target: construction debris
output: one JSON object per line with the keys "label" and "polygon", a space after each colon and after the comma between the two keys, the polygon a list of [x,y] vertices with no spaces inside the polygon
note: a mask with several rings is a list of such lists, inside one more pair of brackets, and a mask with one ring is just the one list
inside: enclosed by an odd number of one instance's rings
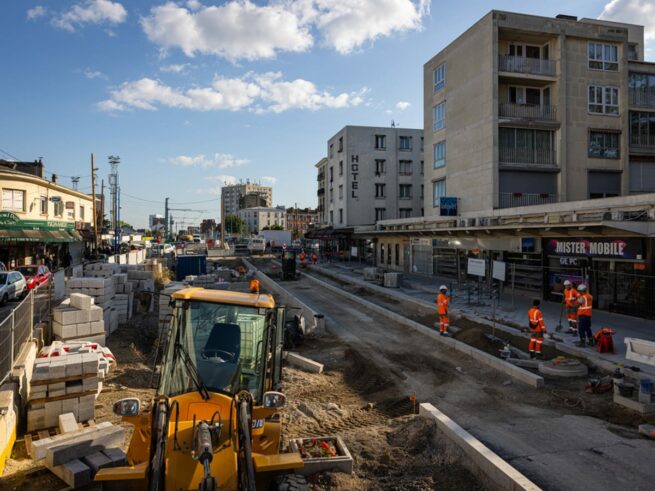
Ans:
{"label": "construction debris", "polygon": [[323,364],[314,361],[293,352],[288,352],[286,357],[286,361],[290,364],[302,369],[302,370],[314,373],[322,373],[324,368]]}

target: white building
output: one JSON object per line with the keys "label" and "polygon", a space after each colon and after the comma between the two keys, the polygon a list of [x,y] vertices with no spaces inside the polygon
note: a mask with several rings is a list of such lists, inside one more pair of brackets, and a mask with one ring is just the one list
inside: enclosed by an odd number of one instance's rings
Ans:
{"label": "white building", "polygon": [[285,207],[280,206],[276,207],[263,207],[245,208],[237,211],[237,216],[243,220],[247,225],[249,234],[257,234],[266,227],[280,226],[284,230],[286,227],[286,212]]}
{"label": "white building", "polygon": [[243,207],[241,203],[247,195],[258,195],[262,198],[267,207],[272,206],[272,187],[268,186],[264,186],[248,181],[243,183],[221,187],[221,199],[224,216],[232,215],[236,215],[239,210]]}
{"label": "white building", "polygon": [[346,126],[328,141],[328,163],[319,162],[317,166],[319,185],[319,200],[323,194],[325,211],[324,224],[336,228],[343,228],[374,224],[380,220],[423,216],[423,129]]}
{"label": "white building", "polygon": [[149,217],[149,228],[152,232],[156,232],[165,229],[165,216],[158,214],[150,214]]}

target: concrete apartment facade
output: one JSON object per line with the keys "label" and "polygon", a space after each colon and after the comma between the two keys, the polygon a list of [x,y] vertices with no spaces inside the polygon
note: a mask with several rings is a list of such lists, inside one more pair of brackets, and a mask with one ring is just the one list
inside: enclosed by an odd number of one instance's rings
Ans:
{"label": "concrete apartment facade", "polygon": [[[440,215],[439,198],[444,196],[457,198],[458,210],[464,213],[511,207],[624,195],[655,190],[655,183],[643,183],[642,174],[654,175],[655,140],[634,141],[630,123],[636,101],[633,72],[653,73],[652,66],[643,63],[644,33],[642,26],[567,17],[547,18],[493,10],[424,65],[424,107],[425,145],[431,157],[426,169],[425,216]],[[655,109],[654,98],[645,96],[638,99],[646,111]]]}
{"label": "concrete apartment facade", "polygon": [[317,171],[317,223],[317,227],[323,227],[327,226],[326,193],[326,181],[328,158],[323,158],[315,164]]}
{"label": "concrete apartment facade", "polygon": [[328,140],[328,153],[327,162],[320,161],[317,165],[319,186],[318,190],[319,207],[323,196],[325,209],[324,224],[335,229],[341,229],[373,224],[377,221],[386,219],[420,217],[422,213],[423,157],[423,131],[418,129],[353,126],[346,126]]}
{"label": "concrete apartment facade", "polygon": [[316,227],[318,222],[318,213],[317,209],[307,208],[286,208],[286,230],[290,231],[297,237],[303,237],[312,227]]}
{"label": "concrete apartment facade", "polygon": [[225,216],[230,215],[236,215],[238,210],[244,207],[241,204],[245,197],[251,195],[260,195],[263,199],[266,207],[272,206],[272,187],[258,184],[249,182],[241,183],[221,187],[221,198],[223,213]]}
{"label": "concrete apartment facade", "polygon": [[256,234],[266,227],[276,226],[276,225],[286,229],[286,211],[284,207],[255,207],[253,208],[245,208],[237,211],[237,216],[245,222],[248,228],[248,232],[251,234]]}

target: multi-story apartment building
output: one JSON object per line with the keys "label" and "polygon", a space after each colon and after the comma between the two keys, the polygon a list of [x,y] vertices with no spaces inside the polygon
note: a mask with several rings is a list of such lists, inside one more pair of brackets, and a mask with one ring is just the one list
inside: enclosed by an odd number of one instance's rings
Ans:
{"label": "multi-story apartment building", "polygon": [[158,214],[150,214],[149,217],[149,229],[155,233],[164,230],[165,226],[165,216]]}
{"label": "multi-story apartment building", "polygon": [[318,201],[317,210],[317,226],[322,227],[327,225],[326,215],[327,217],[326,208],[326,179],[328,159],[323,157],[315,166],[317,169],[317,197]]}
{"label": "multi-story apartment building", "polygon": [[372,224],[385,219],[419,217],[423,214],[423,131],[419,129],[347,126],[329,139],[327,163],[317,165],[320,184],[322,171],[325,179],[324,191],[326,215],[325,224],[336,229]]}
{"label": "multi-story apartment building", "polygon": [[236,215],[238,210],[245,207],[245,197],[249,196],[248,202],[251,203],[252,195],[260,195],[263,199],[266,207],[272,206],[272,187],[268,186],[264,186],[254,183],[248,182],[225,186],[221,187],[221,198],[223,213],[225,216],[230,215]]}
{"label": "multi-story apartment building", "polygon": [[282,206],[276,207],[258,207],[241,209],[237,211],[237,216],[243,220],[246,224],[250,234],[256,234],[265,228],[268,227],[278,226],[285,230],[286,226],[286,209]]}
{"label": "multi-story apartment building", "polygon": [[317,226],[318,220],[318,213],[317,209],[307,208],[286,208],[286,230],[291,231],[295,236],[302,237],[312,227]]}
{"label": "multi-story apartment building", "polygon": [[493,10],[424,65],[424,104],[425,144],[430,157],[426,172],[425,216],[439,216],[441,197],[457,198],[459,213],[521,206],[625,195],[655,190],[655,65],[644,63],[644,32],[642,26],[563,16],[547,18]]}

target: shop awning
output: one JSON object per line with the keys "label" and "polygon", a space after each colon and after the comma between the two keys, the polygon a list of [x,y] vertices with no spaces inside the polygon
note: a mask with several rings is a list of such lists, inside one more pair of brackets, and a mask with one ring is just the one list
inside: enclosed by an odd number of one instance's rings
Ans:
{"label": "shop awning", "polygon": [[15,229],[11,230],[0,230],[0,243],[15,242],[29,242],[52,243],[67,243],[75,241],[81,241],[82,239],[81,235],[75,231],[51,231],[24,229]]}

